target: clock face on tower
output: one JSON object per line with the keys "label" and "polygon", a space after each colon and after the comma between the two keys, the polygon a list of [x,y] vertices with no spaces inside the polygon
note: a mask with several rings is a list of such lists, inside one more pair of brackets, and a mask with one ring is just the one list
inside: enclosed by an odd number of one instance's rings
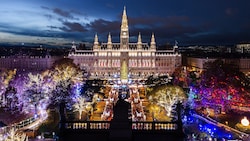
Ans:
{"label": "clock face on tower", "polygon": [[126,35],[126,32],[123,32],[123,35]]}

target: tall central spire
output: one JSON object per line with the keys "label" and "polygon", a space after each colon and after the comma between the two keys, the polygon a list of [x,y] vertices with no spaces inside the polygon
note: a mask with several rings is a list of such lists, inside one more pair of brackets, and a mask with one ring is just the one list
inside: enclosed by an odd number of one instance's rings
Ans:
{"label": "tall central spire", "polygon": [[126,12],[126,8],[124,5],[124,8],[122,18],[122,23],[121,27],[124,28],[128,28],[128,21]]}
{"label": "tall central spire", "polygon": [[128,22],[127,16],[126,13],[126,8],[124,5],[124,8],[122,18],[121,28],[120,37],[120,41],[121,47],[122,49],[126,49],[128,48],[129,38]]}

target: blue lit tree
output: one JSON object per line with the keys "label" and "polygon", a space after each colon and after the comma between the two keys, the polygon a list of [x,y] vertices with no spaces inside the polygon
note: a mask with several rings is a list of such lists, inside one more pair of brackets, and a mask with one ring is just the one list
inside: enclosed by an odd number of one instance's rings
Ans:
{"label": "blue lit tree", "polygon": [[65,108],[71,109],[73,104],[76,102],[76,98],[80,95],[79,94],[75,89],[76,88],[82,88],[77,86],[77,85],[81,85],[83,82],[83,72],[78,66],[74,64],[72,59],[66,58],[63,59],[56,62],[55,62],[54,66],[51,70],[51,71],[53,78],[54,88],[52,91],[52,99],[51,97],[52,103],[56,106],[61,106],[65,105],[67,107]]}

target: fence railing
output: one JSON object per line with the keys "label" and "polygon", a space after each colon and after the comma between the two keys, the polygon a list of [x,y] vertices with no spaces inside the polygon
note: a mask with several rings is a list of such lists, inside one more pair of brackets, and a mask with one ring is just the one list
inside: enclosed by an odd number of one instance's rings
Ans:
{"label": "fence railing", "polygon": [[171,130],[177,130],[178,128],[178,127],[177,123],[173,122],[132,122],[132,130],[166,130],[170,131]]}
{"label": "fence railing", "polygon": [[[131,129],[134,130],[162,130],[173,131],[178,129],[178,124],[175,122],[153,122],[142,121],[138,122],[131,122]],[[81,129],[81,130],[104,129],[110,129],[110,121],[68,121],[64,122],[64,123],[66,131],[67,129],[74,130]]]}
{"label": "fence railing", "polygon": [[85,129],[109,129],[110,125],[110,122],[108,121],[66,121],[65,124],[65,129],[71,129],[75,130],[80,129],[84,130]]}
{"label": "fence railing", "polygon": [[230,127],[217,121],[214,121],[216,120],[209,118],[211,117],[206,117],[206,118],[201,116],[197,114],[193,114],[193,116],[206,122],[210,124],[212,124],[219,127],[222,127],[230,131],[234,131],[233,132],[238,134],[239,135],[249,136],[249,135],[245,133]]}
{"label": "fence railing", "polygon": [[8,126],[1,127],[0,130],[0,134],[5,134],[9,132],[11,128],[12,129],[13,128],[17,130],[27,126],[33,123],[38,120],[38,118],[32,117],[27,119],[20,121],[22,122],[15,123]]}

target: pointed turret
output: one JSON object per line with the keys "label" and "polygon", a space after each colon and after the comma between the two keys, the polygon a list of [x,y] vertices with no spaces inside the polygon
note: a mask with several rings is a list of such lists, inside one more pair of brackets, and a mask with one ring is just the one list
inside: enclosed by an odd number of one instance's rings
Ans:
{"label": "pointed turret", "polygon": [[72,49],[76,50],[76,46],[74,40],[72,43]]}
{"label": "pointed turret", "polygon": [[137,49],[141,49],[142,48],[142,44],[141,35],[139,31],[137,46]]}
{"label": "pointed turret", "polygon": [[93,49],[98,49],[99,44],[98,39],[97,33],[96,35],[95,33],[94,45]]}
{"label": "pointed turret", "polygon": [[124,8],[122,18],[121,28],[120,37],[120,41],[121,47],[122,49],[126,49],[128,48],[129,38],[128,23],[128,21],[126,13],[126,8],[124,5]]}
{"label": "pointed turret", "polygon": [[178,43],[175,39],[175,44],[173,48],[175,53],[178,53]]}
{"label": "pointed turret", "polygon": [[111,34],[109,32],[108,39],[107,48],[110,49],[112,49],[112,43],[111,38]]}
{"label": "pointed turret", "polygon": [[150,46],[151,49],[156,49],[156,44],[154,34],[153,32],[152,34]]}

